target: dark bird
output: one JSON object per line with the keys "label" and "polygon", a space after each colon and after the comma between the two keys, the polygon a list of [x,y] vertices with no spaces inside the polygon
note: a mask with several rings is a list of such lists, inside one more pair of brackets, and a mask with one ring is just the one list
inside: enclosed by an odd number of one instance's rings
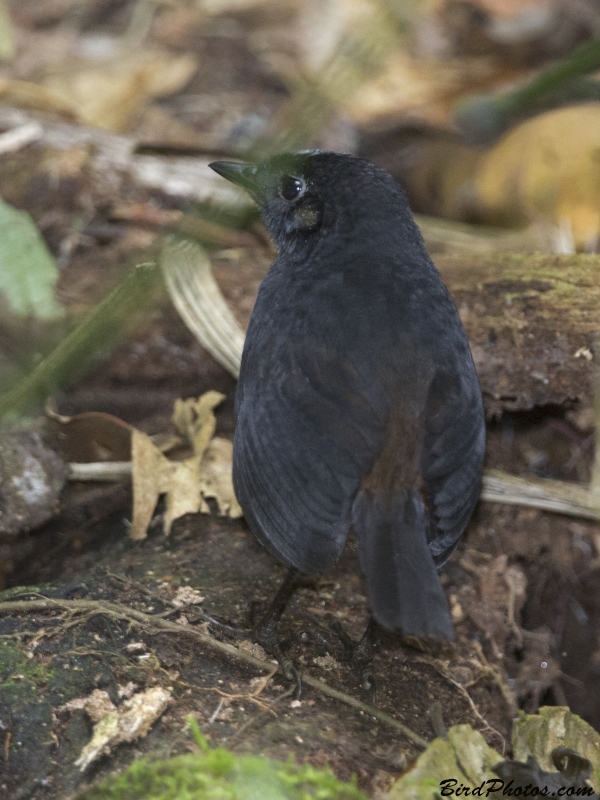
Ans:
{"label": "dark bird", "polygon": [[360,158],[332,152],[313,151],[275,156],[258,166],[229,162],[210,164],[217,173],[246,189],[256,202],[279,253],[260,288],[247,333],[237,390],[233,474],[235,490],[249,526],[263,545],[292,570],[260,627],[263,643],[280,658],[274,630],[296,571],[314,574],[337,562],[350,531],[355,530],[373,618],[382,626],[414,637],[453,638],[453,628],[448,605],[437,571],[451,555],[472,514],[480,493],[485,433],[481,393],[467,338],[454,304],[428,254],[401,187],[385,171]]}

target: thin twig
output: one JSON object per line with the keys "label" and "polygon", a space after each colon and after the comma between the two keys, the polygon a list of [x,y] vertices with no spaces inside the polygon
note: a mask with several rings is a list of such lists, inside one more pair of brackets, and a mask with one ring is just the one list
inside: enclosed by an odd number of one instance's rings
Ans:
{"label": "thin twig", "polygon": [[514,692],[508,685],[502,677],[501,673],[489,662],[485,655],[480,642],[476,641],[473,644],[480,661],[479,663],[473,658],[472,663],[479,669],[480,673],[474,681],[468,685],[473,685],[481,678],[486,677],[490,677],[499,688],[509,709],[510,717],[516,717],[518,712],[518,703]]}
{"label": "thin twig", "polygon": [[215,710],[209,719],[207,724],[213,724],[217,718],[223,706],[225,701],[225,697],[220,697],[218,704]]}
{"label": "thin twig", "polygon": [[471,696],[464,686],[447,674],[443,675],[463,696],[467,701],[474,715],[480,722],[484,726],[483,730],[488,730],[495,734],[500,740],[502,744],[502,755],[504,755],[506,747],[506,741],[503,735],[488,722],[479,711]]}
{"label": "thin twig", "polygon": [[466,688],[451,676],[437,659],[422,656],[416,659],[416,660],[429,665],[434,668],[437,673],[457,689],[468,703],[473,714],[483,726],[483,730],[489,730],[499,738],[502,744],[502,754],[503,756],[506,748],[506,741],[503,735],[486,720],[478,709],[475,703]]}
{"label": "thin twig", "polygon": [[[258,658],[247,652],[221,641],[191,626],[185,626],[114,603],[92,600],[67,600],[47,598],[41,600],[0,602],[0,614],[17,613],[30,613],[36,611],[52,611],[58,609],[74,612],[85,612],[104,615],[108,617],[126,620],[133,624],[139,624],[151,630],[168,632],[196,639],[206,646],[238,660],[243,661],[265,671],[272,672],[273,662]],[[416,745],[424,749],[429,745],[428,741],[388,714],[368,704],[362,702],[320,681],[308,674],[303,674],[302,679],[304,684],[330,697],[373,717],[395,729]]]}
{"label": "thin twig", "polygon": [[274,706],[280,704],[285,699],[296,693],[296,686],[294,685],[282,694],[275,700],[271,703],[269,707],[252,717],[245,723],[231,736],[231,740],[238,738],[249,728],[254,726],[257,724],[270,714],[276,715],[273,709]]}
{"label": "thin twig", "polygon": [[132,471],[132,464],[129,460],[124,462],[118,461],[113,462],[105,462],[73,463],[69,464],[69,480],[74,481],[112,482],[131,477]]}
{"label": "thin twig", "polygon": [[226,624],[199,610],[197,603],[189,603],[181,605],[176,605],[171,599],[163,597],[152,592],[140,583],[132,579],[107,571],[106,576],[124,585],[135,589],[143,594],[151,600],[170,606],[166,611],[153,615],[156,618],[164,618],[169,616],[174,613],[182,613],[188,610],[193,610],[196,620],[201,620],[210,624],[234,636],[239,636],[240,631],[232,626]]}

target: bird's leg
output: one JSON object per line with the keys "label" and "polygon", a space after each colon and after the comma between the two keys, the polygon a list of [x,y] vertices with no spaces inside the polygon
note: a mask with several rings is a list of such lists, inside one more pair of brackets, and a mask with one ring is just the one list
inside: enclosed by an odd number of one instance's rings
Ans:
{"label": "bird's leg", "polygon": [[298,572],[295,568],[290,568],[280,587],[259,623],[255,626],[253,631],[255,641],[263,647],[267,652],[275,657],[280,665],[284,676],[289,680],[295,680],[297,689],[295,699],[299,699],[301,691],[301,675],[290,659],[284,656],[278,636],[277,626],[280,618],[295,588]]}
{"label": "bird's leg", "polygon": [[374,659],[375,649],[377,624],[371,615],[365,631],[362,637],[358,643],[352,640],[346,631],[340,623],[335,617],[330,617],[329,622],[331,628],[337,635],[341,641],[345,651],[345,660],[353,666],[359,667],[369,663]]}
{"label": "bird's leg", "polygon": [[373,660],[375,653],[375,646],[377,639],[377,624],[375,619],[371,616],[363,635],[358,643],[353,642],[337,619],[332,618],[330,624],[341,640],[346,652],[347,659],[351,666],[361,670],[361,683],[363,687],[371,692],[373,701],[375,696],[375,681],[373,673],[365,667]]}
{"label": "bird's leg", "polygon": [[376,630],[377,632],[377,623],[371,615],[364,633],[359,642],[353,647],[350,659],[350,663],[355,667],[365,666],[373,660],[375,653],[375,646],[377,639]]}

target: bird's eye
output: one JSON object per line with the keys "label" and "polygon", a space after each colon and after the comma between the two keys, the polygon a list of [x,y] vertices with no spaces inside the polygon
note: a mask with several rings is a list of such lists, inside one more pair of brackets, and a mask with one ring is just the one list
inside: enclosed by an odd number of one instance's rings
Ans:
{"label": "bird's eye", "polygon": [[282,181],[280,193],[282,198],[288,201],[291,201],[297,198],[302,192],[304,188],[304,182],[301,180],[292,176],[285,176]]}

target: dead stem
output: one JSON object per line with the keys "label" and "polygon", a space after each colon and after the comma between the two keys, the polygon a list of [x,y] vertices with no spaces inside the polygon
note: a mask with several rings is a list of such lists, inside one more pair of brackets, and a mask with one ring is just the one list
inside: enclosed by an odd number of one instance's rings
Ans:
{"label": "dead stem", "polygon": [[443,664],[439,660],[425,656],[419,656],[416,660],[427,664],[435,669],[438,674],[455,687],[468,703],[473,714],[483,726],[483,731],[487,730],[491,732],[499,738],[502,744],[502,756],[504,756],[506,745],[506,741],[503,735],[499,731],[489,724],[480,712],[466,688],[449,675]]}
{"label": "dead stem", "polygon": [[[533,508],[583,519],[600,520],[600,503],[598,491],[593,482],[589,487],[558,480],[523,478],[500,471],[488,469],[484,473],[481,497],[481,501]],[[100,462],[96,463],[71,463],[69,480],[84,481],[109,481],[118,480],[131,475],[131,462]]]}
{"label": "dead stem", "polygon": [[217,627],[234,636],[238,636],[241,631],[231,626],[221,622],[201,611],[196,603],[190,603],[181,605],[177,605],[170,599],[156,594],[147,589],[143,584],[112,572],[107,571],[105,576],[123,585],[128,586],[140,592],[153,601],[160,602],[164,605],[171,606],[167,610],[152,616],[155,618],[165,618],[174,613],[183,613],[187,610],[193,610],[196,620],[201,620]]}
{"label": "dead stem", "polygon": [[500,690],[509,708],[511,717],[516,717],[518,712],[518,705],[516,695],[503,678],[500,672],[487,660],[480,642],[474,641],[473,645],[480,660],[479,664],[475,659],[472,660],[474,665],[480,670],[480,674],[470,685],[476,683],[480,678],[489,677],[494,681]]}
{"label": "dead stem", "polygon": [[[30,613],[36,611],[49,611],[60,609],[74,613],[102,614],[110,618],[123,619],[146,628],[150,631],[164,631],[196,639],[206,646],[238,660],[243,661],[268,672],[273,672],[273,663],[256,657],[249,653],[219,640],[191,626],[185,626],[114,603],[91,600],[63,600],[50,598],[28,601],[10,601],[0,602],[0,614],[17,613]],[[356,699],[307,674],[303,674],[302,679],[304,684],[313,688],[323,694],[371,716],[397,730],[414,744],[424,749],[429,745],[428,741],[388,714]],[[492,730],[483,719],[477,711],[476,715]]]}
{"label": "dead stem", "polygon": [[280,704],[284,700],[293,695],[296,691],[296,686],[294,685],[272,702],[268,708],[252,717],[237,730],[231,737],[230,741],[234,739],[238,738],[250,728],[262,721],[269,713],[276,716],[273,706]]}

